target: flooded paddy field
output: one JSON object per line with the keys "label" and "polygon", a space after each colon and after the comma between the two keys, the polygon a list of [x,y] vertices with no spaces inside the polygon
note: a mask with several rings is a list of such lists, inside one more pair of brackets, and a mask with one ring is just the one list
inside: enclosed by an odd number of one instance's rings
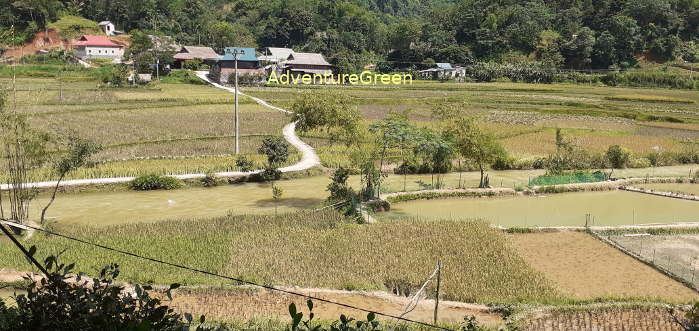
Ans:
{"label": "flooded paddy field", "polygon": [[391,212],[379,214],[379,218],[410,216],[428,219],[484,219],[494,224],[510,227],[552,226],[584,226],[589,218],[589,225],[606,226],[660,223],[693,222],[699,221],[699,202],[688,201],[622,191],[606,191],[602,192],[570,193],[549,195],[508,197],[504,198],[482,198],[448,199],[413,201],[393,204]]}
{"label": "flooded paddy field", "polygon": [[[102,192],[67,194],[58,197],[47,213],[49,220],[64,224],[74,223],[96,225],[108,225],[139,222],[152,222],[160,220],[182,218],[199,218],[221,216],[228,214],[238,215],[245,214],[272,214],[317,207],[321,204],[326,195],[325,188],[329,179],[323,176],[279,181],[275,184],[284,190],[283,196],[278,202],[273,200],[271,184],[252,183],[225,185],[209,188],[187,188],[175,190]],[[45,205],[46,197],[41,197],[32,203],[34,211],[33,215],[39,215],[39,209]]]}

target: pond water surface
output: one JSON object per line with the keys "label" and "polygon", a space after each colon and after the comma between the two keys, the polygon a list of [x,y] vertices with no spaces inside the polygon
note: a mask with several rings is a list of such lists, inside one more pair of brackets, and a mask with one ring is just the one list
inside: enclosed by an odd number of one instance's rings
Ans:
{"label": "pond water surface", "polygon": [[379,218],[384,217],[413,216],[429,219],[483,219],[497,225],[510,226],[584,226],[588,217],[585,215],[590,214],[590,225],[625,225],[659,223],[692,222],[699,222],[699,202],[675,199],[622,191],[607,191],[603,192],[570,193],[549,195],[508,197],[504,198],[475,198],[428,200],[413,201],[393,204],[391,212],[379,214]]}

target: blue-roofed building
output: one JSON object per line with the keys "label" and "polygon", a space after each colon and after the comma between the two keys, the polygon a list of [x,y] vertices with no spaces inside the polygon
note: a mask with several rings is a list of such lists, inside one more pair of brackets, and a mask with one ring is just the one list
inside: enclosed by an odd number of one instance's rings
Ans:
{"label": "blue-roofed building", "polygon": [[265,69],[260,67],[260,61],[257,56],[254,48],[234,47],[226,47],[224,50],[224,54],[213,60],[209,75],[211,79],[224,84],[229,83],[232,76],[235,72],[235,56],[233,55],[234,51],[242,52],[242,54],[238,54],[237,59],[238,73],[239,77],[243,75],[258,75],[263,76],[265,73]]}

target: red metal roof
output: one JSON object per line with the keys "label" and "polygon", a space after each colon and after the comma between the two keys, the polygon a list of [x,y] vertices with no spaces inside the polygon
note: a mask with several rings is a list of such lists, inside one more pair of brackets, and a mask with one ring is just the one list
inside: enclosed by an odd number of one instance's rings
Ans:
{"label": "red metal roof", "polygon": [[115,43],[105,36],[84,35],[76,42],[71,45],[76,46],[83,46],[104,47],[117,47],[121,48],[122,46]]}

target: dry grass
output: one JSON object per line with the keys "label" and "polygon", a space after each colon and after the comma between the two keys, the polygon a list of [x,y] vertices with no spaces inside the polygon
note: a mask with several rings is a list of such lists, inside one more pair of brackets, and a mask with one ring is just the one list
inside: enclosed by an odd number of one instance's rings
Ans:
{"label": "dry grass", "polygon": [[675,281],[652,268],[597,240],[585,233],[573,232],[558,232],[552,233],[516,234],[511,239],[518,251],[530,265],[547,276],[563,292],[577,299],[589,299],[608,296],[632,298],[658,298],[673,302],[683,302],[696,301],[699,297],[696,292]]}

